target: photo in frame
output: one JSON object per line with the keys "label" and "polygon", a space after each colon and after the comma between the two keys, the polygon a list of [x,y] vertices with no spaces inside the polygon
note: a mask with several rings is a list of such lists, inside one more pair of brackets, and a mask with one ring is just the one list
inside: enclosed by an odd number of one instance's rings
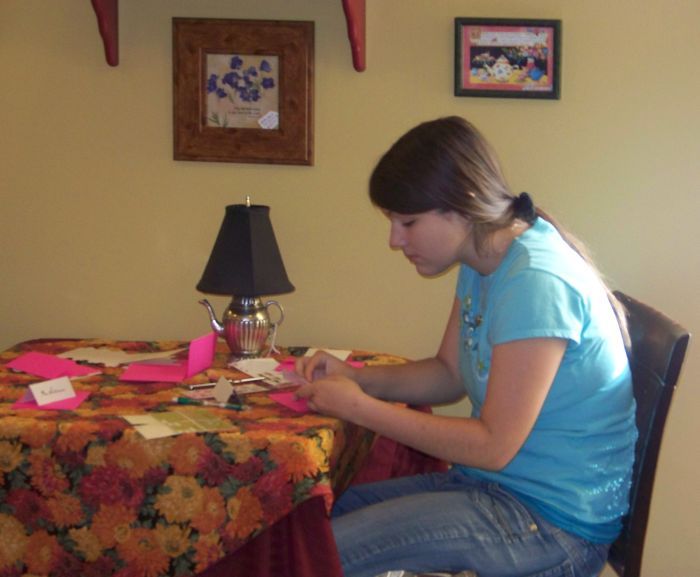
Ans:
{"label": "photo in frame", "polygon": [[561,20],[478,18],[455,18],[455,96],[555,99],[560,99],[561,55]]}
{"label": "photo in frame", "polygon": [[174,159],[180,160],[307,165],[313,165],[313,125],[314,23],[307,21],[277,21],[173,18],[173,55]]}

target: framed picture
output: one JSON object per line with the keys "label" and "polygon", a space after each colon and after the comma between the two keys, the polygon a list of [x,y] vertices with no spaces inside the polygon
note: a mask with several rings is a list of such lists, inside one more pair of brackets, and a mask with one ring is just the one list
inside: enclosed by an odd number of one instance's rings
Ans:
{"label": "framed picture", "polygon": [[273,21],[173,18],[174,129],[174,158],[178,160],[313,165],[313,91],[314,23],[306,21]]}
{"label": "framed picture", "polygon": [[455,18],[455,96],[560,99],[561,47],[561,20],[466,18]]}

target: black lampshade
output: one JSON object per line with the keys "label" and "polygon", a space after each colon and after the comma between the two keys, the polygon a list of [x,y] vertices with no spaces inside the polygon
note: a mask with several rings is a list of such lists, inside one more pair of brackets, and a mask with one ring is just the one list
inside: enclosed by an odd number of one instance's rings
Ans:
{"label": "black lampshade", "polygon": [[213,294],[252,297],[292,292],[294,288],[287,276],[269,216],[270,207],[261,205],[249,205],[237,204],[227,206],[224,218],[211,254],[201,279],[196,288],[201,292]]}

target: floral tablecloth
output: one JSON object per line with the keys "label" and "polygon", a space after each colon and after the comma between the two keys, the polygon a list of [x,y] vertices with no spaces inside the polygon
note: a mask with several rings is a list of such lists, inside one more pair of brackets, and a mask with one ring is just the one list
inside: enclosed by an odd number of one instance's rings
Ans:
{"label": "floral tablecloth", "polygon": [[[0,354],[0,577],[39,576],[149,577],[191,575],[203,572],[310,498],[321,495],[329,512],[335,492],[346,486],[370,449],[374,435],[362,428],[319,414],[299,414],[274,402],[265,391],[245,397],[250,408],[242,412],[206,407],[218,416],[231,420],[229,430],[145,440],[122,416],[154,411],[187,411],[190,407],[172,406],[175,383],[129,383],[118,381],[123,368],[98,367],[101,374],[72,380],[75,391],[90,391],[90,396],[75,411],[15,410],[11,407],[39,377],[10,370],[4,365],[28,350],[56,354],[80,347],[108,347],[134,352],[154,352],[182,348],[182,341],[134,342],[99,340],[41,340],[24,342]],[[227,366],[227,349],[219,342],[213,367],[184,382],[196,383],[243,376]],[[362,357],[371,362],[401,362],[391,357]]]}

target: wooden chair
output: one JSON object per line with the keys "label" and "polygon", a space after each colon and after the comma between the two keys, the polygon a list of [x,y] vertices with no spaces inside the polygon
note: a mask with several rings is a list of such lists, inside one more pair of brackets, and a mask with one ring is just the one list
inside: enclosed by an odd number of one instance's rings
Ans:
{"label": "wooden chair", "polygon": [[636,419],[639,435],[636,447],[630,501],[630,511],[624,521],[622,533],[613,544],[608,555],[608,563],[620,577],[639,577],[656,469],[662,438],[669,409],[684,359],[690,336],[686,329],[660,312],[617,290],[615,295],[627,309],[631,343],[629,355],[633,378],[634,395],[637,403]]}

